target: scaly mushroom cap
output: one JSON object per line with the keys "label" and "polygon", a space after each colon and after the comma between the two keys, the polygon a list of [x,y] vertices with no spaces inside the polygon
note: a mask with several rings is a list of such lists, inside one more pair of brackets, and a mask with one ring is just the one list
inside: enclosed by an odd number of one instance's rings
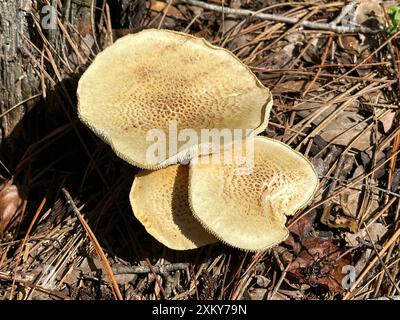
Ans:
{"label": "scaly mushroom cap", "polygon": [[188,201],[188,166],[180,165],[173,165],[158,171],[143,171],[136,176],[130,193],[130,199],[133,211],[136,217],[144,226],[149,233],[160,242],[172,249],[179,250],[185,250],[197,248],[212,243],[219,241],[204,229],[191,213]]}
{"label": "scaly mushroom cap", "polygon": [[112,147],[116,154],[127,162],[142,168],[153,170],[191,158],[197,154],[207,154],[215,144],[204,142],[204,151],[199,151],[199,141],[188,141],[188,136],[182,136],[178,142],[176,151],[167,144],[165,157],[162,153],[146,156],[150,146],[156,144],[158,137],[145,139],[151,129],[161,129],[168,139],[170,123],[176,120],[177,130],[189,128],[194,130],[200,138],[200,129],[253,129],[256,135],[266,128],[272,102],[271,94],[245,65],[229,51],[212,45],[204,39],[173,31],[150,29],[121,38],[97,56],[95,60],[80,79],[77,92],[78,96],[78,116],[87,126]]}
{"label": "scaly mushroom cap", "polygon": [[[318,177],[312,165],[306,158],[283,143],[263,137],[255,137],[254,142],[254,160],[253,172],[246,174],[238,174],[239,164],[225,164],[222,156],[220,164],[210,164],[210,155],[200,157],[191,163],[189,177],[189,196],[192,212],[205,228],[222,241],[234,247],[251,251],[262,250],[278,244],[287,237],[288,231],[285,225],[286,219],[285,215],[291,215],[308,203],[313,196],[318,185]],[[247,164],[252,164],[247,160]]]}

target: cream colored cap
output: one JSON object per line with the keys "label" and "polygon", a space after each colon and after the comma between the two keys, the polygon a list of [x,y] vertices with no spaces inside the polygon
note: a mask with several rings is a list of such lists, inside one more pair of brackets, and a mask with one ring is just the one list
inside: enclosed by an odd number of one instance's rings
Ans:
{"label": "cream colored cap", "polygon": [[[187,141],[188,137],[181,136],[176,148],[169,145],[170,124],[175,122],[178,130],[193,129],[199,138],[201,129],[253,129],[256,135],[266,128],[272,102],[271,94],[245,65],[229,51],[212,45],[204,39],[173,31],[150,29],[123,37],[99,54],[80,79],[77,92],[78,98],[78,113],[80,120],[112,147],[116,154],[129,163],[139,167],[152,170],[189,159],[199,153],[199,141]],[[166,135],[165,153],[149,152],[149,147],[162,140],[153,129],[159,130]],[[199,154],[207,154],[214,143],[203,143],[207,146]],[[147,136],[150,132],[156,136],[152,138]]]}
{"label": "cream colored cap", "polygon": [[184,250],[197,248],[212,243],[219,241],[204,229],[191,213],[188,201],[188,166],[180,165],[173,165],[166,168],[155,171],[143,171],[136,176],[130,194],[130,200],[134,214],[152,236],[169,248],[177,250]]}
{"label": "cream colored cap", "polygon": [[[245,250],[253,251],[266,249],[279,243],[287,237],[288,231],[285,225],[286,219],[285,215],[291,215],[307,204],[312,198],[318,186],[318,177],[311,163],[302,155],[283,143],[263,137],[255,137],[254,142],[254,154],[253,171],[248,174],[242,174],[237,170],[241,167],[236,163],[230,164],[221,163],[217,164],[210,164],[210,155],[200,157],[190,165],[189,192],[190,205],[195,216],[208,231],[227,244]],[[251,160],[246,163],[251,165]]]}

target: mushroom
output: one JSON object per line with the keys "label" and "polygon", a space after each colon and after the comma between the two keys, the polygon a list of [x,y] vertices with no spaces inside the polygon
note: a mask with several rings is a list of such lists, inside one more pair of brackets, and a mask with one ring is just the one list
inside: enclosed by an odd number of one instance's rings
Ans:
{"label": "mushroom", "polygon": [[201,156],[199,161],[194,161],[190,164],[189,183],[189,202],[194,215],[208,231],[224,242],[234,247],[251,251],[263,250],[275,245],[284,240],[288,235],[288,231],[285,225],[286,219],[285,215],[292,215],[310,201],[318,187],[318,177],[312,165],[306,158],[283,143],[263,137],[254,137],[254,156],[252,173],[239,175],[237,171],[239,164],[234,162],[225,164],[222,158],[219,164],[214,164],[208,159],[211,155]]}
{"label": "mushroom", "polygon": [[[250,134],[246,130],[251,129],[255,135],[261,132],[266,128],[272,102],[271,93],[245,65],[228,50],[214,46],[205,40],[186,34],[173,31],[149,29],[123,37],[99,54],[80,79],[77,92],[79,117],[90,129],[111,146],[117,155],[131,164],[146,169],[155,170],[175,163],[187,161],[196,155],[210,153],[218,144],[214,142],[201,142],[186,136],[179,136],[176,145],[169,143],[170,139],[166,138],[188,128],[194,130],[199,138],[201,129],[242,129],[241,140]],[[155,148],[155,152],[149,152],[158,142],[167,144],[165,153]]]}
{"label": "mushroom", "polygon": [[182,165],[173,165],[161,170],[155,171],[143,171],[136,176],[131,189],[130,195],[130,199],[134,214],[152,236],[169,248],[177,250],[185,250],[197,248],[212,243],[219,241],[204,229],[191,213],[188,201],[188,166]]}

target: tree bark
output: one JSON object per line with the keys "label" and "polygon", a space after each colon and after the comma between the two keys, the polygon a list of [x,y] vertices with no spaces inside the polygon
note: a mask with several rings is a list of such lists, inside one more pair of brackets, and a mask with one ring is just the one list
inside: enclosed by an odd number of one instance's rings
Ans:
{"label": "tree bark", "polygon": [[[34,110],[38,109],[52,120],[54,111],[65,115],[65,109],[61,112],[56,98],[61,95],[53,93],[61,88],[63,99],[68,96],[66,100],[73,109],[68,111],[73,113],[74,87],[70,86],[70,92],[66,93],[66,85],[59,82],[68,79],[76,79],[96,53],[110,43],[111,31],[114,27],[132,30],[138,26],[146,10],[146,0],[44,0],[0,0],[0,172],[5,163],[12,168],[18,161],[18,157],[34,139],[31,132],[27,130],[26,126],[41,128],[46,125],[46,117]],[[49,27],[49,12],[58,13],[54,19]],[[33,120],[32,114],[38,118]]]}
{"label": "tree bark", "polygon": [[28,12],[34,3],[30,1],[22,0],[0,0],[0,113],[1,117],[0,122],[1,134],[0,139],[0,143],[12,132],[23,117],[32,101],[21,105],[8,112],[12,108],[23,101],[38,93],[39,81],[33,66],[29,61],[26,55],[22,50],[24,46],[24,41],[22,35],[29,37],[32,26]]}
{"label": "tree bark", "polygon": [[[10,169],[14,168],[19,158],[32,140],[31,133],[27,131],[27,127],[44,127],[46,119],[33,122],[32,117],[27,117],[36,105],[42,112],[51,113],[54,108],[55,101],[51,91],[57,88],[60,81],[70,77],[84,64],[82,57],[87,46],[82,45],[83,38],[87,35],[93,36],[92,25],[92,14],[97,0],[0,0],[0,165],[0,169],[6,167]],[[49,13],[58,11],[58,17],[53,15],[54,19],[49,27]]]}

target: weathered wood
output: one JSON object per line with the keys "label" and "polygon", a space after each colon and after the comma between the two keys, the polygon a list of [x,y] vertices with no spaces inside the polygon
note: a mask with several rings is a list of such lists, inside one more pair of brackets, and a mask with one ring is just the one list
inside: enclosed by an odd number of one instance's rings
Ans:
{"label": "weathered wood", "polygon": [[[42,114],[48,115],[52,112],[60,112],[57,108],[60,94],[69,102],[73,102],[73,86],[67,94],[65,84],[60,85],[60,81],[76,76],[97,52],[107,44],[104,40],[106,29],[104,23],[104,13],[105,1],[99,0],[0,0],[0,160],[12,169],[18,162],[19,158],[34,138],[31,133],[26,127],[34,128],[39,127],[43,129],[46,125],[46,120]],[[131,29],[137,27],[146,10],[146,2],[142,0],[119,0],[110,3],[114,17],[113,25],[127,27]],[[39,109],[42,113],[39,119],[34,111]],[[52,12],[54,18],[49,18]]]}
{"label": "weathered wood", "polygon": [[[33,1],[17,0],[0,0],[0,114],[4,113],[11,108],[22,101],[38,93],[39,81],[37,74],[35,74],[34,67],[29,61],[22,49],[25,45],[21,34],[29,35],[32,27],[32,23],[29,19],[29,11],[34,4]],[[29,101],[2,116],[0,120],[0,127],[1,131],[0,142],[12,132],[23,117],[30,103]]]}
{"label": "weathered wood", "polygon": [[[58,82],[68,77],[70,73],[75,72],[84,59],[76,60],[76,53],[80,54],[81,49],[81,38],[88,33],[92,33],[92,4],[93,0],[82,0],[78,3],[71,0],[58,1],[54,0],[0,0],[0,160],[12,169],[18,161],[18,157],[22,154],[28,145],[30,137],[30,133],[26,131],[26,125],[43,127],[45,123],[37,123],[27,116],[40,101],[40,108],[42,112],[51,112],[55,103],[54,96],[50,93],[58,87]],[[60,19],[56,19],[56,14],[50,19],[50,14],[55,13],[57,9],[63,13]],[[67,60],[69,71],[64,67]],[[44,99],[40,98],[43,92]],[[74,43],[72,48],[71,41]]]}

